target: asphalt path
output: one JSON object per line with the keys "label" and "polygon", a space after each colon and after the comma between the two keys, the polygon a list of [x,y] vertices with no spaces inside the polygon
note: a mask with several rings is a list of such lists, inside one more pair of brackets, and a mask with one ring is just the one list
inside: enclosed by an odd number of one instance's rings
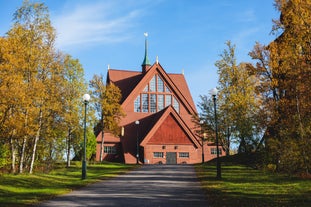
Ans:
{"label": "asphalt path", "polygon": [[96,183],[72,192],[68,194],[60,196],[48,201],[39,204],[40,207],[61,207],[70,206],[72,207],[81,206],[123,207],[183,207],[183,206],[187,207],[191,206],[195,207],[208,206],[204,193],[196,176],[193,165],[145,165],[141,167],[112,179]]}

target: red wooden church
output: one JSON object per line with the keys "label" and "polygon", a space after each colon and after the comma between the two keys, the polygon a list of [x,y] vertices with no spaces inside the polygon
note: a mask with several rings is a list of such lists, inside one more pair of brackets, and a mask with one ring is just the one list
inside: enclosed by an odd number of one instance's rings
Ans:
{"label": "red wooden church", "polygon": [[[121,121],[122,131],[121,136],[115,136],[107,132],[104,133],[103,160],[131,164],[139,163],[148,164],[174,164],[197,163],[202,162],[203,156],[205,161],[212,159],[216,157],[216,146],[210,143],[205,142],[202,148],[202,139],[195,133],[196,127],[192,120],[192,114],[197,113],[196,108],[183,74],[175,74],[167,73],[158,61],[151,65],[148,59],[147,50],[147,37],[145,43],[145,56],[142,65],[142,71],[136,71],[109,69],[107,76],[107,85],[112,83],[120,88],[122,95],[121,105],[126,115]],[[97,148],[96,159],[98,162],[100,158],[101,142],[101,133],[97,137]]]}

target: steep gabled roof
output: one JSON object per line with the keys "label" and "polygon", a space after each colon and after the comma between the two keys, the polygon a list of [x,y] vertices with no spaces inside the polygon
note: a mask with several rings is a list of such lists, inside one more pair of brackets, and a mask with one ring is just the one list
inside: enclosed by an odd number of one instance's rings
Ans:
{"label": "steep gabled roof", "polygon": [[[154,63],[147,72],[143,73],[140,74],[143,76],[136,77],[136,86],[133,88],[131,87],[132,90],[130,93],[126,93],[127,96],[121,99],[123,100],[122,105],[125,106],[130,102],[132,102],[137,96],[143,90],[146,85],[156,73],[158,73],[164,78],[163,82],[164,80],[170,87],[173,91],[175,95],[181,102],[185,107],[191,114],[196,113],[196,109],[191,95],[185,79],[184,78],[182,74],[167,74],[159,63]],[[135,84],[131,82],[131,86]],[[120,87],[121,91],[123,90]]]}
{"label": "steep gabled roof", "polygon": [[128,97],[131,92],[135,87],[141,80],[143,76],[142,72],[123,70],[109,69],[108,71],[107,80],[107,84],[112,83],[118,87],[121,91],[122,95],[121,103]]}
{"label": "steep gabled roof", "polygon": [[155,133],[163,123],[166,119],[168,116],[172,115],[174,119],[175,119],[177,123],[187,136],[194,145],[198,148],[201,146],[196,138],[196,137],[192,131],[183,120],[180,116],[175,110],[172,106],[168,106],[165,110],[163,110],[156,115],[154,116],[154,120],[153,127],[152,127],[147,131],[145,131],[145,135],[144,138],[140,144],[142,146],[146,146],[146,145]]}
{"label": "steep gabled roof", "polygon": [[189,89],[184,76],[183,74],[168,74],[170,78],[171,78],[173,82],[179,90],[180,91],[182,96],[188,101],[191,106],[196,110],[195,105],[193,100]]}

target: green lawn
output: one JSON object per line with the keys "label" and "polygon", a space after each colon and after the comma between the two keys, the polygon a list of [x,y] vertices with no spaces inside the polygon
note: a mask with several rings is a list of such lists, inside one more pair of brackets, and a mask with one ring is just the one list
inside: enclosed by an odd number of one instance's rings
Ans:
{"label": "green lawn", "polygon": [[0,207],[9,206],[25,206],[36,203],[43,200],[51,198],[57,195],[66,193],[72,190],[100,180],[107,179],[127,171],[136,166],[111,163],[106,164],[90,165],[87,166],[87,179],[83,180],[81,178],[81,167],[75,166],[68,168],[61,166],[48,174],[42,173],[19,175],[14,175],[6,174],[0,175]]}
{"label": "green lawn", "polygon": [[216,180],[216,170],[215,163],[211,162],[203,165],[196,165],[196,170],[199,178],[206,193],[209,206],[223,207],[236,206],[243,207],[256,206],[260,207],[265,206],[294,206],[301,207],[306,206],[311,206],[311,180],[302,179],[295,177],[291,177],[257,170],[241,165],[222,163],[222,180]]}

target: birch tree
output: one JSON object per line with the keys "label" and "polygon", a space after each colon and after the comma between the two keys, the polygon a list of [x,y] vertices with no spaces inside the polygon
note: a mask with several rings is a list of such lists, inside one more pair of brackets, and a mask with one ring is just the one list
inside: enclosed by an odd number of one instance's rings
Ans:
{"label": "birch tree", "polygon": [[97,126],[101,135],[100,156],[100,161],[104,160],[103,159],[104,134],[104,130],[108,130],[110,132],[117,135],[120,133],[119,122],[121,116],[124,116],[124,112],[122,110],[120,103],[121,97],[121,93],[120,89],[113,84],[106,85],[104,84],[103,75],[94,75],[92,80],[90,82],[90,86],[92,90],[92,93],[95,99],[95,108],[100,118],[99,124]]}
{"label": "birch tree", "polygon": [[220,55],[221,59],[214,64],[218,67],[219,81],[219,86],[218,101],[219,109],[222,119],[221,123],[224,133],[229,129],[238,142],[238,152],[249,152],[257,145],[258,133],[259,133],[258,126],[256,119],[260,102],[260,98],[255,94],[256,77],[251,75],[248,71],[248,63],[243,63],[237,64],[235,54],[235,44],[233,46],[229,40],[226,44],[228,48]]}

